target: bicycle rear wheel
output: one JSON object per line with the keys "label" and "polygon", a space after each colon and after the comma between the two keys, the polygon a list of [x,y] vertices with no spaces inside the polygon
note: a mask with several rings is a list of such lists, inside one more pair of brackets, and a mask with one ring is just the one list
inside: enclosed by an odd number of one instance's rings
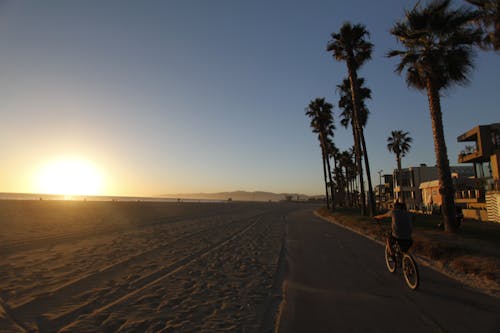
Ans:
{"label": "bicycle rear wheel", "polygon": [[418,288],[419,284],[419,277],[418,268],[413,258],[409,255],[405,253],[403,256],[402,265],[403,273],[406,283],[410,289],[415,290]]}
{"label": "bicycle rear wheel", "polygon": [[390,254],[389,245],[386,244],[385,251],[385,260],[387,268],[390,271],[388,272],[394,273],[396,270],[396,261],[395,256]]}

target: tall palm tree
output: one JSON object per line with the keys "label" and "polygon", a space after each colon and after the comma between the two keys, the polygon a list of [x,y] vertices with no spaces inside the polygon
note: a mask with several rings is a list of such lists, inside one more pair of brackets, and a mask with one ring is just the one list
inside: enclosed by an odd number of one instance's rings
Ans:
{"label": "tall palm tree", "polygon": [[[363,154],[360,141],[360,134],[358,128],[354,122],[354,118],[352,106],[352,95],[350,95],[350,83],[348,79],[343,81],[343,86],[338,85],[337,88],[339,89],[341,95],[338,104],[339,108],[343,110],[340,115],[342,117],[340,121],[341,125],[346,128],[351,125],[354,144],[353,149],[354,165],[356,169],[355,176],[359,176],[361,195],[361,204],[362,214],[364,215],[366,210],[365,205],[364,177],[363,172],[363,167],[361,162],[361,158]],[[361,122],[362,115],[359,115],[360,121]],[[349,104],[350,107],[345,107]]]}
{"label": "tall palm tree", "polygon": [[391,131],[391,135],[387,139],[388,144],[387,145],[387,149],[391,152],[393,152],[396,156],[398,175],[398,182],[400,189],[401,199],[404,204],[405,200],[404,195],[402,195],[402,171],[401,160],[411,148],[411,142],[414,140],[409,136],[409,132],[404,132],[401,130]]}
{"label": "tall palm tree", "polygon": [[365,99],[371,99],[371,89],[363,85],[365,81],[363,78],[358,78],[356,83],[359,99],[359,107],[358,111],[360,130],[356,136],[356,131],[354,130],[353,117],[353,106],[351,89],[349,79],[344,79],[341,85],[337,85],[337,90],[340,94],[340,98],[338,103],[339,107],[343,110],[341,114],[341,125],[347,128],[350,123],[353,130],[353,136],[356,144],[361,144],[361,152],[364,159],[368,185],[368,193],[370,209],[370,214],[375,215],[375,198],[370,174],[370,168],[364,133],[364,128],[367,122],[369,111],[365,103]]}
{"label": "tall palm tree", "polygon": [[446,232],[456,232],[454,194],[444,134],[440,99],[441,91],[455,84],[464,84],[468,82],[468,74],[473,68],[473,46],[480,36],[480,32],[469,24],[476,15],[471,11],[463,8],[455,9],[450,9],[450,0],[436,0],[423,8],[417,4],[411,11],[406,11],[404,19],[394,25],[390,32],[397,38],[404,48],[403,50],[393,50],[388,53],[388,57],[399,57],[400,61],[395,71],[400,74],[406,69],[406,81],[408,86],[427,92],[434,140],[434,146],[440,186],[440,192],[443,198],[442,213]]}
{"label": "tall palm tree", "polygon": [[475,22],[482,29],[484,33],[479,45],[485,49],[493,49],[496,51],[500,50],[500,0],[465,0],[469,3],[477,7]]}
{"label": "tall palm tree", "polygon": [[[313,133],[317,133],[322,154],[324,179],[325,183],[325,189],[327,206],[330,210],[330,196],[328,192],[328,183],[330,183],[331,191],[333,188],[333,184],[331,180],[331,172],[328,155],[327,146],[330,137],[333,137],[333,132],[334,128],[332,111],[333,105],[325,101],[325,98],[316,98],[309,103],[305,110],[306,115],[310,117],[311,121],[310,125],[313,130]],[[334,210],[334,191],[331,192],[331,198],[332,204],[331,209]],[[330,182],[326,179],[329,174]]]}
{"label": "tall palm tree", "polygon": [[[361,133],[362,130],[359,119],[359,100],[357,86],[357,71],[367,60],[371,59],[373,44],[364,39],[370,35],[363,24],[352,25],[349,21],[343,24],[338,33],[331,33],[331,39],[327,45],[327,51],[332,53],[335,60],[346,62],[351,89],[353,108],[353,122],[356,133]],[[366,208],[364,191],[363,186],[363,174],[361,168],[361,150],[358,144],[356,150],[356,162],[360,179],[362,208],[362,215],[366,214]]]}

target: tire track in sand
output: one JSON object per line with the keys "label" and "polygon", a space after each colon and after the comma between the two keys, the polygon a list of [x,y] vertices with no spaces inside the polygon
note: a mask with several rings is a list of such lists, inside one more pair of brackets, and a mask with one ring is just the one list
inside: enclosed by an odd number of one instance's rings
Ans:
{"label": "tire track in sand", "polygon": [[[90,285],[95,286],[101,280],[107,277],[115,275],[121,270],[127,266],[132,264],[137,261],[141,261],[142,258],[161,250],[174,246],[175,244],[197,236],[213,229],[217,229],[225,227],[235,221],[222,223],[219,221],[212,223],[216,224],[192,233],[189,229],[186,233],[184,229],[181,231],[188,235],[171,235],[177,237],[182,236],[173,241],[169,240],[159,245],[121,259],[111,264],[106,265],[77,278],[64,283],[56,288],[43,292],[26,301],[20,303],[16,302],[11,303],[11,307],[21,312],[23,308],[35,307],[52,298],[56,298],[59,293],[66,298],[83,291]],[[191,222],[190,228],[195,228],[199,221]]]}
{"label": "tire track in sand", "polygon": [[[260,215],[250,218],[229,222],[215,228],[213,226],[196,232],[162,247],[170,248],[175,244],[189,244],[188,239],[200,239],[204,236],[210,239],[210,235],[224,235],[231,231],[230,235],[214,242],[188,255],[173,259],[172,263],[142,277],[136,279],[108,294],[95,298],[68,311],[64,311],[65,301],[71,297],[70,292],[74,295],[88,287],[89,280],[102,283],[106,282],[111,271],[116,270],[113,275],[119,275],[122,270],[126,269],[129,265],[122,262],[77,281],[70,285],[62,288],[53,294],[38,298],[13,310],[13,315],[17,318],[22,318],[21,322],[31,327],[35,324],[40,332],[55,331],[70,324],[80,316],[91,313],[95,314],[110,308],[139,293],[143,290],[159,282],[182,269],[191,262],[211,252],[243,234],[259,221]],[[51,318],[37,313],[41,307],[46,314],[50,310],[56,310],[57,316]],[[144,262],[144,256],[135,256],[131,260]],[[144,251],[148,254],[158,255],[156,249]],[[233,227],[237,231],[232,231]],[[241,223],[245,226],[240,227]]]}
{"label": "tire track in sand", "polygon": [[58,332],[92,332],[99,331],[148,332],[258,332],[266,312],[271,310],[268,306],[276,296],[273,289],[273,283],[281,284],[280,280],[275,278],[280,265],[279,257],[282,247],[285,218],[278,212],[264,216],[258,223],[251,226],[248,230],[210,252],[196,258],[163,280],[142,290],[124,301],[98,312],[77,318],[75,322],[63,328]]}

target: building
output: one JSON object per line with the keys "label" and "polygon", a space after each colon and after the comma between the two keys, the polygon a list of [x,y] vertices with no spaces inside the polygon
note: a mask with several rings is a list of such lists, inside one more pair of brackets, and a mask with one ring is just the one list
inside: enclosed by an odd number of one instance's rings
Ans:
{"label": "building", "polygon": [[500,160],[500,122],[494,124],[477,126],[457,137],[457,142],[469,142],[471,145],[466,145],[463,151],[458,155],[458,163],[472,163],[474,170],[474,176],[484,181],[485,190],[500,190],[500,172],[499,168]]}
{"label": "building", "polygon": [[[482,183],[475,178],[461,176],[456,173],[452,173],[452,180],[454,189],[455,201],[456,206],[462,208],[466,208],[485,201],[485,191],[478,186]],[[439,212],[442,204],[442,196],[439,190],[440,185],[439,180],[431,180],[433,181],[424,182],[419,185],[421,193],[423,208],[423,212],[428,213],[434,213]],[[479,212],[472,212],[472,215],[466,217],[476,218],[478,215],[482,220],[487,218],[483,215],[477,213]]]}
{"label": "building", "polygon": [[459,155],[458,160],[459,163],[472,163],[475,178],[479,180],[478,188],[485,191],[485,200],[482,208],[480,205],[467,207],[471,209],[487,211],[488,220],[493,221],[500,222],[500,123],[477,126],[457,137],[457,141],[462,142],[469,143]]}
{"label": "building", "polygon": [[378,208],[383,210],[388,209],[392,206],[393,200],[393,174],[385,174],[380,176],[380,183],[375,188],[375,197]]}
{"label": "building", "polygon": [[385,174],[384,176],[383,174],[384,183],[384,187],[385,187],[384,191],[385,195],[385,201],[390,201],[392,202],[394,198],[394,180],[393,175],[389,174]]}
{"label": "building", "polygon": [[[423,183],[433,181],[438,179],[438,174],[437,167],[434,166],[430,167],[422,163],[420,166],[416,167],[403,168],[401,171],[401,184],[399,184],[398,169],[394,170],[393,176],[394,186],[394,198],[405,202],[406,206],[411,210],[419,210],[423,211],[425,208],[420,185]],[[474,171],[472,167],[466,166],[450,166],[450,170],[455,177],[466,178],[474,175]]]}

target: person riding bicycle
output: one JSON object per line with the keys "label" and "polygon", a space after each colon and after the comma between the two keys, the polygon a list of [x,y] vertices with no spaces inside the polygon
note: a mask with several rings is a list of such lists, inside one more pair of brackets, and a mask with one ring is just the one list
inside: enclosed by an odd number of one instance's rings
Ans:
{"label": "person riding bicycle", "polygon": [[[396,201],[392,210],[390,210],[384,214],[374,216],[375,219],[391,218],[391,233],[388,241],[390,245],[395,241],[397,241],[401,248],[403,252],[407,252],[412,244],[411,233],[412,235],[412,230],[411,215],[407,212],[405,204],[398,201]],[[389,247],[392,253],[392,246],[390,246]]]}

